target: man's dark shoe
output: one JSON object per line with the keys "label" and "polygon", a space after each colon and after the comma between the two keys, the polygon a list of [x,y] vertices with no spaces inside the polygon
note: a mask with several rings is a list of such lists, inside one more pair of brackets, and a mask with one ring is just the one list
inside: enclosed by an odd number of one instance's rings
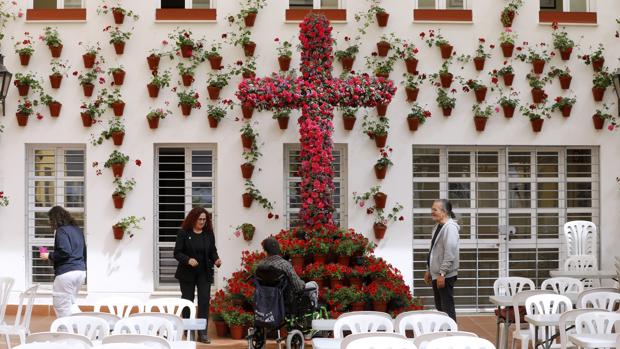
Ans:
{"label": "man's dark shoe", "polygon": [[199,342],[207,344],[209,344],[211,343],[206,333],[204,334],[200,334],[199,337]]}

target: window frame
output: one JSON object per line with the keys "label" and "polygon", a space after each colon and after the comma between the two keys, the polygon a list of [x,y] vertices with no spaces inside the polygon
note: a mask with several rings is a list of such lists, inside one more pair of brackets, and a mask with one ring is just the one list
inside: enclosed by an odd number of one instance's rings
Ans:
{"label": "window frame", "polygon": [[[56,10],[64,10],[65,8],[65,0],[56,0]],[[35,0],[28,0],[28,9],[38,10],[39,9],[34,9],[34,4]],[[87,0],[80,0],[81,5],[80,8],[81,9],[85,9],[85,1]],[[68,8],[71,9],[75,9],[73,8]]]}
{"label": "window frame", "polygon": [[[184,0],[185,2],[185,6],[184,10],[197,10],[193,8],[193,0]],[[217,0],[210,0],[210,7],[207,9],[216,9],[217,7]],[[163,9],[161,6],[161,0],[156,0],[156,7],[157,9],[166,10],[171,10],[169,9]]]}
{"label": "window frame", "polygon": [[[539,3],[539,24],[551,24],[555,22],[562,25],[597,25],[598,21],[598,9],[596,0],[586,0],[586,12],[581,11],[577,12],[570,11],[570,0],[562,0],[563,7],[562,11],[556,10],[544,10],[540,8],[540,0]],[[564,10],[568,7],[569,11]]]}
{"label": "window frame", "polygon": [[[433,10],[471,10],[471,1],[469,0],[463,0],[463,8],[459,9],[447,8],[447,0],[435,0],[435,9]],[[420,9],[419,6],[419,0],[413,0],[415,1],[414,5],[414,9]]]}
{"label": "window frame", "polygon": [[[312,9],[317,10],[336,10],[332,8],[322,8],[321,5],[321,1],[323,0],[313,0],[313,5]],[[346,5],[346,3],[345,5],[346,0],[338,0],[338,5],[336,9],[345,9]],[[290,0],[288,0],[288,9],[291,9],[290,2]]]}

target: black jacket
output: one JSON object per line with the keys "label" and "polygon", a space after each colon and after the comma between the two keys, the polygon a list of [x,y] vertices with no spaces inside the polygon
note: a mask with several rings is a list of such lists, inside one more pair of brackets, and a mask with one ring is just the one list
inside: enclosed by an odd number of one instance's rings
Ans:
{"label": "black jacket", "polygon": [[83,234],[79,227],[66,225],[58,227],[55,232],[54,251],[49,253],[49,259],[54,263],[54,271],[56,276],[72,271],[86,271],[86,250],[85,239]]}
{"label": "black jacket", "polygon": [[[219,259],[215,242],[214,233],[205,229],[202,234],[206,234],[206,256],[198,256],[196,252],[194,244],[196,240],[192,239],[193,231],[178,230],[174,251],[174,257],[179,263],[174,277],[180,281],[194,281],[197,274],[201,271],[206,272],[208,282],[213,283],[214,269],[213,269],[215,261]],[[187,263],[191,257],[195,259],[200,263],[196,268],[192,267]],[[203,258],[207,261],[205,266],[202,262]]]}

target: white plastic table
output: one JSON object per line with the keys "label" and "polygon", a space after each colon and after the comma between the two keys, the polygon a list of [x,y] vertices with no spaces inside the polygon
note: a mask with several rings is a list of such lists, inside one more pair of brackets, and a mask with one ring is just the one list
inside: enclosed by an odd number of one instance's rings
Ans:
{"label": "white plastic table", "polygon": [[312,348],[315,349],[340,349],[341,344],[343,340],[344,339],[326,338],[313,338],[312,341]]}
{"label": "white plastic table", "polygon": [[333,331],[334,326],[336,321],[335,319],[314,319],[316,320],[312,320],[312,329],[320,331]]}
{"label": "white plastic table", "polygon": [[182,319],[184,328],[184,331],[190,331],[188,340],[193,340],[193,331],[196,330],[205,330],[207,325],[206,319],[202,318],[196,318],[194,319]]}
{"label": "white plastic table", "polygon": [[618,282],[618,273],[614,270],[606,270],[584,271],[575,271],[555,270],[551,270],[549,273],[551,277],[569,277],[579,279],[581,280],[586,279],[598,279],[599,281],[603,279],[611,279]]}
{"label": "white plastic table", "polygon": [[[553,326],[558,327],[559,325],[560,314],[536,314],[534,315],[526,315],[525,320],[530,324],[534,326],[534,334],[535,336],[534,341],[535,345],[535,349],[539,346],[543,346],[544,349],[549,349],[553,343],[550,333],[546,333],[546,327],[551,327]],[[545,338],[541,341],[539,340],[538,335],[538,327],[541,327],[545,328]]]}
{"label": "white plastic table", "polygon": [[569,334],[569,340],[577,346],[584,348],[616,348],[616,343],[618,336],[617,332],[616,334]]}

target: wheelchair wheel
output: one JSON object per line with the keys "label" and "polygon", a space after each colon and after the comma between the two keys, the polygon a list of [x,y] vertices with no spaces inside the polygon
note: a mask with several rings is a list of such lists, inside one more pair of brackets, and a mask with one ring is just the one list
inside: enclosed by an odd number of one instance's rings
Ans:
{"label": "wheelchair wheel", "polygon": [[304,342],[304,337],[302,332],[298,330],[293,330],[288,334],[286,342],[286,349],[304,349],[305,341]]}
{"label": "wheelchair wheel", "polygon": [[262,328],[250,328],[248,331],[248,349],[262,349],[265,345],[265,334]]}

